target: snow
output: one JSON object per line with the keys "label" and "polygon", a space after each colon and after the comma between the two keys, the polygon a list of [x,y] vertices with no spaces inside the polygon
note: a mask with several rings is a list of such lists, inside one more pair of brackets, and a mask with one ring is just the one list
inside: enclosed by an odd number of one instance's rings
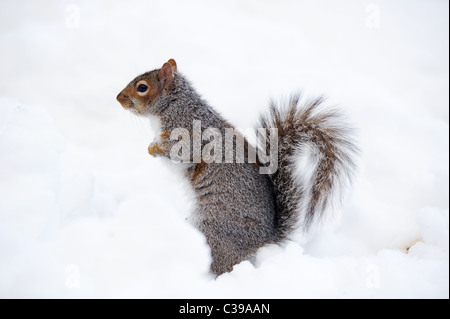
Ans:
{"label": "snow", "polygon": [[[64,1],[2,2],[0,9],[0,297],[49,297],[260,298],[449,298],[449,186],[448,1],[438,1],[281,1],[170,1],[158,2]],[[208,273],[210,258],[205,239],[186,220],[194,203],[189,189],[174,167],[147,155],[147,146],[154,137],[150,123],[123,110],[114,98],[134,76],[159,67],[170,58],[176,59],[180,71],[190,78],[200,93],[229,120],[240,128],[253,126],[260,112],[265,111],[270,98],[277,99],[300,89],[310,96],[325,93],[330,104],[340,104],[357,130],[361,152],[358,177],[342,209],[311,234],[297,234],[286,245],[261,248],[255,264],[244,262],[215,280]]]}

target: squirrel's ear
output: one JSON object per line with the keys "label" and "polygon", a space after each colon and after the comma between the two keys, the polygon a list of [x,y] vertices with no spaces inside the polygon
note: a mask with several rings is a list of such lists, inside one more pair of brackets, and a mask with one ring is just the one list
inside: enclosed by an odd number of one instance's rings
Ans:
{"label": "squirrel's ear", "polygon": [[174,59],[168,59],[170,60],[166,63],[169,63],[172,67],[172,69],[174,72],[177,71],[177,65]]}
{"label": "squirrel's ear", "polygon": [[173,81],[174,76],[173,73],[173,66],[168,62],[163,65],[158,74],[158,79],[159,81],[162,85],[162,89],[163,93],[167,93]]}

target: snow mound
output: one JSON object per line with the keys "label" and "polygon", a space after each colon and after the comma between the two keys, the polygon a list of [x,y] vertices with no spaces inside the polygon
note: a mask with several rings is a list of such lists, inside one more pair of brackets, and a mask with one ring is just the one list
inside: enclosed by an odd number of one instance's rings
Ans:
{"label": "snow mound", "polygon": [[[173,187],[181,181],[174,175],[164,175],[149,167],[138,167],[116,175],[92,171],[79,161],[75,152],[56,129],[52,119],[44,108],[23,105],[15,100],[1,98],[0,103],[0,238],[0,297],[242,297],[265,298],[364,297],[448,297],[448,210],[429,207],[420,210],[416,215],[413,228],[407,236],[416,239],[409,247],[402,247],[402,241],[396,241],[397,247],[374,249],[368,236],[359,237],[349,230],[345,216],[343,226],[334,230],[322,230],[302,242],[288,242],[285,247],[271,246],[261,249],[254,264],[244,262],[236,266],[233,272],[221,276],[215,280],[208,275],[209,251],[202,236],[185,221],[186,211],[192,204],[184,194],[182,187]],[[165,193],[156,189],[162,185],[151,181],[156,179],[162,183]]]}
{"label": "snow mound", "polygon": [[[56,129],[52,119],[43,107],[25,106],[14,100],[1,98],[0,103],[0,245],[0,297],[139,297],[184,296],[194,287],[181,284],[187,279],[193,282],[205,280],[209,265],[209,255],[203,237],[190,227],[177,212],[181,208],[167,203],[167,199],[151,195],[155,190],[134,188],[134,193],[122,198],[98,185],[95,174],[78,161],[68,144]],[[124,179],[115,180],[116,188],[120,190]],[[147,173],[140,171],[140,179]]]}

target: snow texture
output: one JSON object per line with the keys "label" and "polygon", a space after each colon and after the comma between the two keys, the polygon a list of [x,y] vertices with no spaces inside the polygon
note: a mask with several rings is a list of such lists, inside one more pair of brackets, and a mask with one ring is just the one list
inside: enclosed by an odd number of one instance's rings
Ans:
{"label": "snow texture", "polygon": [[[118,2],[106,1],[1,1],[0,8],[0,298],[25,297],[93,298],[97,297],[258,298],[449,298],[449,54],[448,1],[288,1],[136,1]],[[114,98],[134,76],[160,66],[170,58],[175,58],[179,68],[202,94],[226,118],[240,128],[252,127],[260,112],[267,110],[269,98],[281,98],[301,88],[308,96],[325,93],[330,104],[340,104],[356,128],[362,153],[359,163],[358,178],[341,211],[334,211],[331,218],[311,234],[298,234],[284,246],[262,247],[254,264],[242,262],[231,272],[214,279],[208,275],[210,256],[204,237],[185,221],[194,202],[186,184],[173,167],[147,155],[147,146],[154,137],[149,122],[124,111]]]}

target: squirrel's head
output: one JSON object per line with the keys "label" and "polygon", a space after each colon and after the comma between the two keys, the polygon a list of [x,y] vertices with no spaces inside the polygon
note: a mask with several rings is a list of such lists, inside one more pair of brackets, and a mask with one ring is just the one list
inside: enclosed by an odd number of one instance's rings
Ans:
{"label": "squirrel's head", "polygon": [[175,72],[177,68],[176,62],[172,59],[171,59],[163,65],[161,69],[159,69],[145,73],[137,77],[132,81],[118,94],[117,99],[118,101],[124,108],[142,115],[150,114],[150,108],[158,98],[168,94],[172,86]]}

